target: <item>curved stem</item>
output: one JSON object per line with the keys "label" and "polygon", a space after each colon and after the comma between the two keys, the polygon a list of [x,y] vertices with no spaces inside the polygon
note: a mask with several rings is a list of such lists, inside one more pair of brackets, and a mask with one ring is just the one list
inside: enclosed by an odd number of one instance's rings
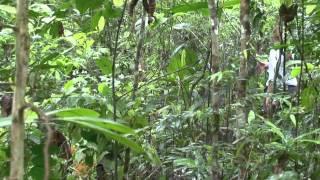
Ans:
{"label": "curved stem", "polygon": [[[125,0],[123,7],[122,13],[120,18],[118,22],[118,25],[116,35],[115,46],[113,50],[112,69],[112,88],[113,106],[113,120],[116,121],[117,119],[116,112],[117,108],[116,110],[117,101],[116,96],[115,77],[115,72],[116,68],[115,67],[117,55],[118,46],[120,33],[121,31],[121,26],[123,21],[126,8],[127,4],[127,0]],[[118,179],[118,172],[117,174],[118,168],[118,157],[117,159],[118,153],[118,146],[116,142],[113,147],[114,159],[115,162],[114,177],[113,179]]]}

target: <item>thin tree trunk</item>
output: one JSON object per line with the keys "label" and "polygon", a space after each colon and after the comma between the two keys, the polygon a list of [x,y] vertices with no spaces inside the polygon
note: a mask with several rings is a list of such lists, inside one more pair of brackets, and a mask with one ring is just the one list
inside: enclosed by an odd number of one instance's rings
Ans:
{"label": "thin tree trunk", "polygon": [[217,6],[215,0],[208,0],[208,6],[210,11],[211,29],[211,52],[212,50],[211,59],[211,67],[212,73],[214,73],[218,72],[219,68],[219,58],[218,39],[218,27],[217,10]]}
{"label": "thin tree trunk", "polygon": [[[146,13],[144,12],[142,16],[141,26],[139,32],[137,48],[135,61],[134,72],[134,79],[132,95],[132,101],[135,101],[136,99],[136,93],[138,89],[139,82],[141,78],[143,71],[143,69],[141,69],[143,48],[144,40],[145,36],[145,32],[146,18],[145,19]],[[130,165],[130,152],[131,152],[129,148],[127,148],[125,152],[124,170],[125,178],[123,179],[130,179],[128,174]]]}
{"label": "thin tree trunk", "polygon": [[[219,71],[219,58],[218,39],[218,27],[217,10],[217,6],[215,0],[208,0],[208,6],[210,11],[211,29],[211,57],[210,61],[211,65],[211,71],[213,75]],[[211,91],[211,105],[213,109],[214,115],[214,121],[217,121],[219,104],[219,95],[217,83],[213,82],[212,84]],[[217,137],[213,137],[213,141],[217,141],[218,139]],[[214,127],[218,130],[220,128],[218,127]]]}
{"label": "thin tree trunk", "polygon": [[[239,79],[238,94],[238,98],[241,99],[245,98],[246,94],[246,84],[248,76],[248,73],[247,64],[250,54],[248,47],[249,49],[249,43],[251,31],[250,30],[249,14],[250,10],[249,8],[250,2],[250,0],[241,0],[240,8],[240,12],[241,32],[241,56],[240,60]],[[239,118],[239,122],[238,123],[240,127],[243,127],[245,123],[245,118],[244,116]],[[243,110],[243,114],[246,114],[245,113]]]}
{"label": "thin tree trunk", "polygon": [[[118,52],[117,54],[118,49],[120,34],[121,30],[121,26],[124,20],[124,16],[128,0],[125,0],[124,2],[122,11],[120,19],[118,20],[118,24],[116,33],[115,46],[114,44],[112,63],[112,86],[113,112],[113,121],[117,121],[117,105],[116,88],[115,84],[116,72],[116,63]],[[112,149],[113,149],[114,167],[114,173],[112,179],[118,180],[118,142],[114,142]]]}
{"label": "thin tree trunk", "polygon": [[[251,31],[250,30],[250,25],[249,16],[250,10],[249,8],[250,4],[250,0],[241,0],[240,5],[240,12],[241,34],[241,54],[240,63],[239,76],[238,97],[240,101],[245,102],[244,99],[246,95],[246,86],[248,75],[247,63],[249,59],[250,54],[249,49],[249,43]],[[247,178],[247,170],[246,163],[248,154],[248,150],[245,146],[241,151],[243,152],[239,152],[243,155],[239,156],[239,173],[238,178],[239,180],[243,180]],[[240,108],[240,113],[239,111],[240,116],[238,119],[238,127],[241,128],[245,126],[246,120],[246,104],[242,104],[244,105]]]}
{"label": "thin tree trunk", "polygon": [[27,0],[17,0],[17,12],[16,35],[16,75],[15,85],[16,87],[14,92],[12,113],[13,119],[11,129],[11,156],[10,179],[13,180],[22,180],[24,175],[24,137],[25,133],[24,126],[24,117],[22,108],[25,102],[24,100],[26,89],[28,57],[29,53],[29,48],[28,23],[28,15],[27,17],[28,4]]}
{"label": "thin tree trunk", "polygon": [[[213,156],[214,161],[212,167],[212,179],[220,179],[220,171],[219,164],[217,161],[218,157],[217,156],[217,147],[215,146],[218,140],[219,124],[219,89],[217,83],[213,82],[212,84],[211,91],[211,104],[213,111],[213,117],[214,127],[212,141],[213,139],[213,146],[214,151],[212,152],[214,157]],[[210,12],[211,32],[211,61],[210,59],[211,67],[211,71],[213,75],[219,71],[219,58],[218,37],[218,26],[217,9],[218,9],[217,5],[216,0],[208,0],[208,7]]]}

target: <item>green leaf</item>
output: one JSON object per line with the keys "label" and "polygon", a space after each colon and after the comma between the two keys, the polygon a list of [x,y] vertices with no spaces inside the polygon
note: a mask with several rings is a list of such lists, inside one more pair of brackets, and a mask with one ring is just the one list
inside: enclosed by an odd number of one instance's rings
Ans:
{"label": "green leaf", "polygon": [[294,67],[291,72],[291,74],[290,74],[292,78],[293,78],[297,77],[300,73],[301,72],[301,68],[299,67]]}
{"label": "green leaf", "polygon": [[6,117],[0,118],[0,127],[6,127],[11,125],[12,121],[12,117],[10,116],[8,117]]}
{"label": "green leaf", "polygon": [[[12,116],[8,116],[10,117],[6,117],[0,118],[0,128],[4,127],[11,126],[12,122]],[[25,119],[25,124],[29,124],[34,122],[34,119],[27,119],[30,117],[27,117],[26,121]]]}
{"label": "green leaf", "polygon": [[180,58],[181,62],[181,67],[184,67],[186,64],[186,58],[187,54],[186,56],[186,50],[183,50],[181,54],[181,60]]}
{"label": "green leaf", "polygon": [[106,83],[102,83],[98,84],[98,88],[99,94],[100,92],[103,96],[107,96],[111,94],[111,88],[109,86],[108,87]]}
{"label": "green leaf", "polygon": [[57,21],[53,22],[50,26],[49,32],[52,37],[55,38],[59,37],[63,34],[60,33],[63,33],[63,25],[61,21]]}
{"label": "green leaf", "polygon": [[312,71],[315,67],[314,65],[310,63],[306,63],[308,71]]}
{"label": "green leaf", "polygon": [[255,114],[251,109],[248,115],[248,124],[250,125],[253,120],[255,120]]}
{"label": "green leaf", "polygon": [[46,4],[36,3],[35,3],[31,5],[29,9],[37,13],[45,15],[52,15],[53,13],[52,9]]}
{"label": "green leaf", "polygon": [[291,114],[290,117],[290,119],[295,127],[296,127],[296,120],[295,115]]}
{"label": "green leaf", "polygon": [[8,5],[0,5],[0,11],[4,11],[10,14],[16,14],[16,8]]}
{"label": "green leaf", "polygon": [[208,8],[208,3],[206,2],[196,2],[194,3],[188,3],[187,5],[187,3],[173,7],[171,10],[173,13],[183,13],[195,11],[205,8]]}
{"label": "green leaf", "polygon": [[53,111],[46,113],[46,114],[50,116],[53,115],[60,117],[68,117],[81,116],[92,117],[96,118],[100,116],[101,115],[97,112],[89,109],[83,108],[68,108],[66,109],[62,109]]}
{"label": "green leaf", "polygon": [[280,128],[279,128],[271,122],[269,121],[265,121],[266,125],[268,125],[271,129],[270,128],[271,132],[272,132],[279,136],[284,142],[285,140],[285,138],[283,133],[282,133]]}
{"label": "green leaf", "polygon": [[87,10],[90,9],[95,9],[99,7],[100,6],[102,6],[103,2],[103,0],[75,0],[75,4],[77,9],[82,13],[83,13]]}
{"label": "green leaf", "polygon": [[284,146],[285,145],[277,142],[272,142],[266,145],[269,149],[270,148],[280,150],[284,150],[287,148]]}
{"label": "green leaf", "polygon": [[300,142],[306,142],[320,145],[320,140],[304,139],[300,139],[300,140],[297,141]]}
{"label": "green leaf", "polygon": [[107,1],[105,5],[104,15],[106,19],[106,20],[119,17],[121,16],[121,9],[119,8],[114,8],[112,3],[108,1]]}
{"label": "green leaf", "polygon": [[100,70],[103,74],[107,75],[111,74],[112,70],[112,63],[109,57],[106,57],[96,60],[96,63]]}
{"label": "green leaf", "polygon": [[134,135],[135,133],[133,129],[129,128],[129,127],[111,120],[109,120],[101,118],[81,116],[71,116],[67,117],[60,117],[56,119],[59,120],[71,122],[83,122],[93,124],[98,126],[102,128],[109,129],[125,134],[129,134]]}
{"label": "green leaf", "polygon": [[105,18],[102,16],[101,16],[98,22],[97,30],[100,32],[102,31],[105,25]]}
{"label": "green leaf", "polygon": [[42,166],[34,166],[30,169],[29,174],[29,176],[35,179],[43,179],[44,173],[43,174],[44,170],[44,167]]}
{"label": "green leaf", "polygon": [[243,55],[246,61],[248,58],[248,52],[246,48],[244,51],[243,49]]}
{"label": "green leaf", "polygon": [[288,45],[284,44],[277,43],[275,44],[274,44],[272,48],[275,49],[288,48]]}
{"label": "green leaf", "polygon": [[147,158],[151,160],[153,164],[160,165],[161,163],[161,161],[158,156],[157,153],[156,149],[149,147],[145,147],[147,148],[146,150],[146,154]]}
{"label": "green leaf", "polygon": [[[298,74],[299,76],[301,72],[301,68],[300,65],[298,67],[294,67],[292,70],[290,75],[292,76],[290,77],[294,77],[293,78],[298,76]],[[306,67],[307,67],[308,71],[310,71],[314,70],[315,66],[314,65],[310,63],[306,63]],[[294,62],[289,61],[288,64],[288,65],[299,64],[301,64],[301,61],[292,61]],[[303,67],[304,69],[305,67],[305,66]]]}
{"label": "green leaf", "polygon": [[196,168],[197,166],[194,160],[187,158],[180,158],[182,159],[178,159],[174,160],[174,165],[177,166],[185,166],[189,168]]}
{"label": "green leaf", "polygon": [[227,1],[223,1],[222,6],[222,8],[233,8],[235,6],[240,4],[240,0],[225,0]]}
{"label": "green leaf", "polygon": [[315,100],[318,95],[317,94],[316,90],[312,87],[308,87],[304,89],[301,94],[301,104],[309,110],[313,108],[315,105]]}
{"label": "green leaf", "polygon": [[75,4],[77,9],[82,13],[86,11],[89,7],[90,5],[90,1],[82,0],[75,0]]}
{"label": "green leaf", "polygon": [[168,72],[171,73],[177,71],[181,66],[180,59],[180,55],[174,55],[176,56],[172,57],[170,62],[167,68]]}
{"label": "green leaf", "polygon": [[64,84],[64,91],[66,94],[70,94],[77,89],[74,87],[74,83],[75,84],[73,80],[70,80]]}
{"label": "green leaf", "polygon": [[293,65],[297,65],[298,66],[299,65],[300,67],[301,61],[302,60],[291,60],[287,62],[286,63],[286,67],[292,66]]}
{"label": "green leaf", "polygon": [[[190,49],[185,49],[181,46],[180,46],[175,50],[174,54],[175,53],[171,59],[167,68],[168,72],[171,73],[178,71],[179,71],[178,74],[182,79],[185,76],[188,71],[186,67],[190,65],[190,68],[192,68],[196,61],[197,57],[194,51]],[[181,71],[178,70],[184,69],[185,67],[185,70]]]}
{"label": "green leaf", "polygon": [[[174,13],[184,13],[197,11],[201,11],[203,15],[208,15],[207,11],[208,7],[208,2],[206,1],[202,1],[204,2],[185,3],[181,5],[178,5],[172,8],[171,11]],[[222,8],[231,8],[236,5],[238,5],[240,4],[240,0],[230,0],[226,1],[223,1],[223,3],[221,5]],[[205,9],[206,11],[202,11]]]}
{"label": "green leaf", "polygon": [[295,138],[296,141],[298,141],[305,137],[315,134],[319,134],[320,132],[320,128],[318,129],[316,129],[310,132],[306,133],[303,134]]}
{"label": "green leaf", "polygon": [[[8,156],[7,158],[6,152],[2,149],[0,147],[0,162],[4,162],[6,159],[7,161]],[[0,164],[1,164],[2,163],[0,163]]]}
{"label": "green leaf", "polygon": [[102,16],[101,10],[100,12],[96,12],[94,16],[92,16],[91,21],[91,29],[94,30],[98,29],[98,27],[99,21]]}
{"label": "green leaf", "polygon": [[110,138],[128,147],[129,147],[136,152],[139,153],[143,152],[143,151],[142,147],[130,139],[114,132],[110,131],[110,129],[128,133],[130,133],[134,134],[134,131],[130,128],[121,124],[112,121],[98,118],[86,117],[69,117],[65,118],[61,118],[57,119],[56,120],[74,123],[83,126],[83,127],[98,131],[106,135],[106,137]]}
{"label": "green leaf", "polygon": [[309,15],[313,12],[316,7],[316,5],[307,5],[306,8],[306,13]]}
{"label": "green leaf", "polygon": [[121,7],[123,5],[124,1],[122,0],[113,0],[114,5],[117,7]]}

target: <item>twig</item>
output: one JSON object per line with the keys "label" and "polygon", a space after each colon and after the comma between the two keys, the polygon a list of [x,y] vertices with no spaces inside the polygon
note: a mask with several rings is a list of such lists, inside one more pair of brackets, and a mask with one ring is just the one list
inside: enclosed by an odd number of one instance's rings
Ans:
{"label": "twig", "polygon": [[150,179],[155,173],[160,172],[158,171],[162,168],[161,167],[157,167],[154,171],[150,173],[148,177],[146,177],[146,179]]}
{"label": "twig", "polygon": [[240,138],[235,140],[233,143],[232,141],[232,145],[235,145],[246,138],[245,136],[244,136]]}
{"label": "twig", "polygon": [[44,180],[48,180],[50,175],[50,159],[49,148],[51,143],[53,131],[49,124],[49,117],[40,109],[34,105],[30,103],[28,103],[23,106],[20,111],[24,111],[25,109],[29,108],[38,115],[39,120],[42,121],[42,122],[46,128],[47,132],[47,137],[45,142],[43,151],[44,155],[44,161],[45,171]]}
{"label": "twig", "polygon": [[0,23],[0,30],[4,28],[9,28],[13,30],[14,31],[15,31],[17,30],[16,26],[5,24],[1,22]]}
{"label": "twig", "polygon": [[[149,81],[144,84],[143,84],[137,88],[137,90],[142,88],[143,87],[148,85],[152,83],[168,76],[182,71],[187,69],[192,68],[197,64],[200,62],[198,61],[193,64],[182,68],[170,73],[168,73],[153,79]],[[131,92],[135,89],[132,89],[128,91],[123,94],[116,99],[119,100],[124,97],[131,93],[133,93]]]}
{"label": "twig", "polygon": [[205,61],[202,72],[201,76],[199,77],[198,78],[195,82],[196,83],[193,83],[190,89],[190,96],[189,94],[190,98],[190,105],[192,100],[192,95],[193,91],[198,84],[205,76],[206,71],[208,63],[210,56],[211,52],[210,54],[210,51],[208,51],[206,60]]}
{"label": "twig", "polygon": [[11,86],[16,85],[14,83],[6,82],[0,82],[0,86]]}

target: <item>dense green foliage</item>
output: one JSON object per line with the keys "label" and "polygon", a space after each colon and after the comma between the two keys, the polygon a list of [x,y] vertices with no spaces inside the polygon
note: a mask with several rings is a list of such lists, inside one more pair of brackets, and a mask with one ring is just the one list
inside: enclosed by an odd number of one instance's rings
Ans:
{"label": "dense green foliage", "polygon": [[[248,174],[248,179],[302,179],[307,178],[316,179],[320,178],[320,105],[319,101],[320,67],[320,3],[316,0],[298,1],[298,14],[295,20],[288,24],[290,31],[285,47],[296,55],[295,61],[287,66],[294,66],[290,76],[298,77],[300,84],[298,94],[292,98],[288,93],[278,92],[272,95],[280,104],[278,109],[271,118],[267,118],[262,110],[264,98],[268,95],[264,92],[266,77],[255,72],[257,61],[267,61],[269,50],[274,47],[271,41],[272,31],[276,25],[278,12],[281,3],[291,4],[289,1],[251,0],[250,7],[251,38],[250,43],[251,58],[248,63],[249,78],[246,98],[239,100],[236,93],[240,58],[240,0],[219,1],[218,8],[219,30],[220,72],[213,74],[209,70],[210,44],[210,25],[207,1],[175,0],[157,2],[156,21],[146,27],[146,32],[141,36],[141,28],[135,29],[135,21],[143,15],[142,4],[138,3],[134,17],[129,17],[127,10],[123,11],[124,0],[74,0],[70,1],[34,0],[29,2],[29,31],[31,41],[28,82],[26,101],[35,104],[50,116],[55,128],[63,133],[71,144],[72,162],[61,157],[61,149],[52,146],[51,159],[51,179],[61,179],[61,175],[69,179],[87,178],[92,179],[96,177],[96,165],[102,163],[109,177],[114,176],[115,166],[119,180],[126,176],[141,179],[207,179],[215,172],[219,172],[224,180],[238,177],[239,166],[244,166]],[[25,176],[29,179],[42,179],[44,170],[43,149],[45,134],[39,127],[38,119],[34,112],[28,110],[26,114],[26,123]],[[9,28],[1,28],[0,33],[0,95],[13,92],[15,65],[15,32]],[[9,176],[10,152],[10,118],[0,118],[0,179]],[[9,0],[0,0],[0,23],[14,26],[16,18],[15,2]],[[214,121],[210,99],[210,88],[213,83],[219,86],[219,121]],[[246,126],[242,128],[237,127],[238,110],[243,107],[247,109]],[[127,148],[131,149],[130,167],[126,175],[124,170]],[[115,61],[115,90],[113,95],[112,85],[113,61]],[[137,51],[141,51],[139,69],[136,68]],[[115,98],[117,119],[114,123],[114,102]],[[140,41],[143,43],[142,49],[137,48]],[[218,169],[212,169],[213,164],[218,164]],[[213,129],[219,128],[218,135]],[[214,140],[213,136],[218,136],[218,140]]]}

